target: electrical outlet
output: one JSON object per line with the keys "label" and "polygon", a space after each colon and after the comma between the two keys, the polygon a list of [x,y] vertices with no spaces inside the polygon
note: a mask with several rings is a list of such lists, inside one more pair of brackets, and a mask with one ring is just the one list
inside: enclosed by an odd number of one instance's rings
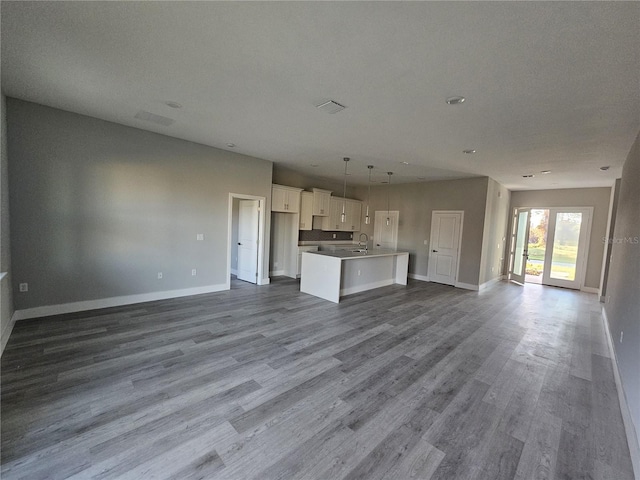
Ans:
{"label": "electrical outlet", "polygon": [[194,276],[198,275],[197,274],[197,269],[192,269],[191,271],[191,275]]}
{"label": "electrical outlet", "polygon": [[619,342],[622,343],[623,341],[623,336],[624,332],[622,330],[620,333],[620,338]]}
{"label": "electrical outlet", "polygon": [[157,277],[158,279],[162,279],[163,278],[163,274],[162,272],[158,272]]}
{"label": "electrical outlet", "polygon": [[361,270],[358,270],[357,273],[358,276],[361,276]]}
{"label": "electrical outlet", "polygon": [[199,241],[203,241],[204,239],[204,234],[200,233],[198,235],[197,233],[196,240]]}
{"label": "electrical outlet", "polygon": [[19,286],[19,291],[22,292],[28,292],[28,283],[20,283]]}
{"label": "electrical outlet", "polygon": [[428,245],[428,240],[424,239],[426,240],[423,241],[424,245]]}
{"label": "electrical outlet", "polygon": [[336,239],[337,235],[334,233],[333,235],[332,233],[332,238],[335,239]]}

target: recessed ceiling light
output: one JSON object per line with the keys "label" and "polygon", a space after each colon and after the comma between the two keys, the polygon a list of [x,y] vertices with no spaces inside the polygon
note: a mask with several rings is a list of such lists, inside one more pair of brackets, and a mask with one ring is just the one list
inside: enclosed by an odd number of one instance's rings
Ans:
{"label": "recessed ceiling light", "polygon": [[539,173],[543,174],[547,174],[551,173],[551,170],[543,170]]}
{"label": "recessed ceiling light", "polygon": [[533,174],[528,174],[526,175],[522,175],[523,178],[532,178],[536,176]]}
{"label": "recessed ceiling light", "polygon": [[476,150],[474,149],[467,149],[462,151],[464,152],[462,153],[467,154],[475,154],[476,152]]}
{"label": "recessed ceiling light", "polygon": [[603,166],[601,167],[600,168],[601,171],[606,171],[610,169],[610,166]]}
{"label": "recessed ceiling light", "polygon": [[409,162],[403,161],[401,162],[399,162],[405,165],[409,165]]}
{"label": "recessed ceiling light", "polygon": [[176,109],[182,108],[182,106],[180,103],[172,101],[166,101],[165,104],[170,107]]}
{"label": "recessed ceiling light", "polygon": [[450,105],[456,105],[464,103],[466,99],[464,98],[466,97],[458,96],[454,96],[446,99],[446,103]]}
{"label": "recessed ceiling light", "polygon": [[228,146],[226,147],[233,148],[237,146],[233,143],[227,143],[226,145]]}

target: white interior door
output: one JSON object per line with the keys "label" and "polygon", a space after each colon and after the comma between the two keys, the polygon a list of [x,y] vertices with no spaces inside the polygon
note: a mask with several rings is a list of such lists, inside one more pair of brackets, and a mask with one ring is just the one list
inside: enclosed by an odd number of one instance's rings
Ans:
{"label": "white interior door", "polygon": [[241,280],[257,284],[258,249],[259,215],[259,200],[239,200],[238,228],[238,257],[237,278]]}
{"label": "white interior door", "polygon": [[580,289],[584,280],[584,267],[590,233],[592,208],[552,208],[550,210],[546,252],[542,280],[542,284],[575,289]]}
{"label": "white interior door", "polygon": [[428,276],[430,281],[450,285],[456,284],[459,261],[463,212],[451,212],[433,211],[432,216],[430,242],[430,250],[428,266]]}
{"label": "white interior door", "polygon": [[379,248],[397,250],[399,211],[376,211],[374,219],[374,230],[373,241],[374,248]]}
{"label": "white interior door", "polygon": [[514,214],[511,240],[510,257],[510,262],[509,279],[520,284],[525,284],[526,266],[528,255],[528,245],[530,229],[530,218],[531,208],[516,208]]}

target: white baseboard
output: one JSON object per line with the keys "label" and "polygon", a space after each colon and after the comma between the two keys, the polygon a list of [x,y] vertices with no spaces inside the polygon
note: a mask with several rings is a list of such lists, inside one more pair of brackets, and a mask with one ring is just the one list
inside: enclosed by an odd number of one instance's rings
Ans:
{"label": "white baseboard", "polygon": [[635,473],[635,478],[640,478],[640,443],[636,429],[633,422],[626,398],[618,366],[617,358],[610,330],[609,321],[604,306],[601,310],[605,325],[605,332],[610,353],[621,411],[631,458],[633,469]]}
{"label": "white baseboard", "polygon": [[237,275],[237,269],[231,268],[230,270],[230,274],[238,276]]}
{"label": "white baseboard", "polygon": [[505,276],[501,274],[501,276],[496,277],[486,282],[485,282],[479,286],[478,290],[481,291],[492,286],[497,283],[498,283],[503,280],[504,280]]}
{"label": "white baseboard", "polygon": [[580,290],[580,291],[588,293],[592,293],[597,294],[600,292],[599,288],[593,287],[587,287],[583,286]]}
{"label": "white baseboard", "polygon": [[259,285],[266,285],[270,284],[270,277],[264,277],[266,278],[262,278],[259,282]]}
{"label": "white baseboard", "polygon": [[285,270],[279,270],[275,271],[270,271],[270,276],[284,276],[285,274]]}
{"label": "white baseboard", "polygon": [[387,279],[381,281],[360,285],[355,286],[343,289],[340,290],[340,296],[348,295],[381,287],[391,285],[395,283],[393,279]]}
{"label": "white baseboard", "polygon": [[15,321],[40,317],[107,308],[147,302],[216,292],[228,290],[228,286],[226,283],[199,287],[175,290],[123,296],[53,305],[32,308],[15,311],[12,320]]}
{"label": "white baseboard", "polygon": [[479,286],[477,285],[469,284],[460,282],[456,282],[455,287],[469,290],[477,291],[479,290]]}
{"label": "white baseboard", "polygon": [[409,278],[421,281],[429,282],[430,281],[428,276],[427,276],[416,274],[409,273],[408,276]]}

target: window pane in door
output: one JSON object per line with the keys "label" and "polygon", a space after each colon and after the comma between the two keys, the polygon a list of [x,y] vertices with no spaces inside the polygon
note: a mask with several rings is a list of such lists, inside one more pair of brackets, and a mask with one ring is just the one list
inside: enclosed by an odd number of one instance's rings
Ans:
{"label": "window pane in door", "polygon": [[582,221],[582,213],[574,212],[561,212],[557,213],[550,274],[551,278],[570,281],[574,281],[576,276],[576,271],[578,246]]}
{"label": "window pane in door", "polygon": [[517,275],[523,275],[524,257],[525,246],[528,239],[525,238],[526,226],[528,219],[528,211],[523,212],[519,212],[518,217],[516,235],[516,242],[514,252],[514,262],[513,273]]}

